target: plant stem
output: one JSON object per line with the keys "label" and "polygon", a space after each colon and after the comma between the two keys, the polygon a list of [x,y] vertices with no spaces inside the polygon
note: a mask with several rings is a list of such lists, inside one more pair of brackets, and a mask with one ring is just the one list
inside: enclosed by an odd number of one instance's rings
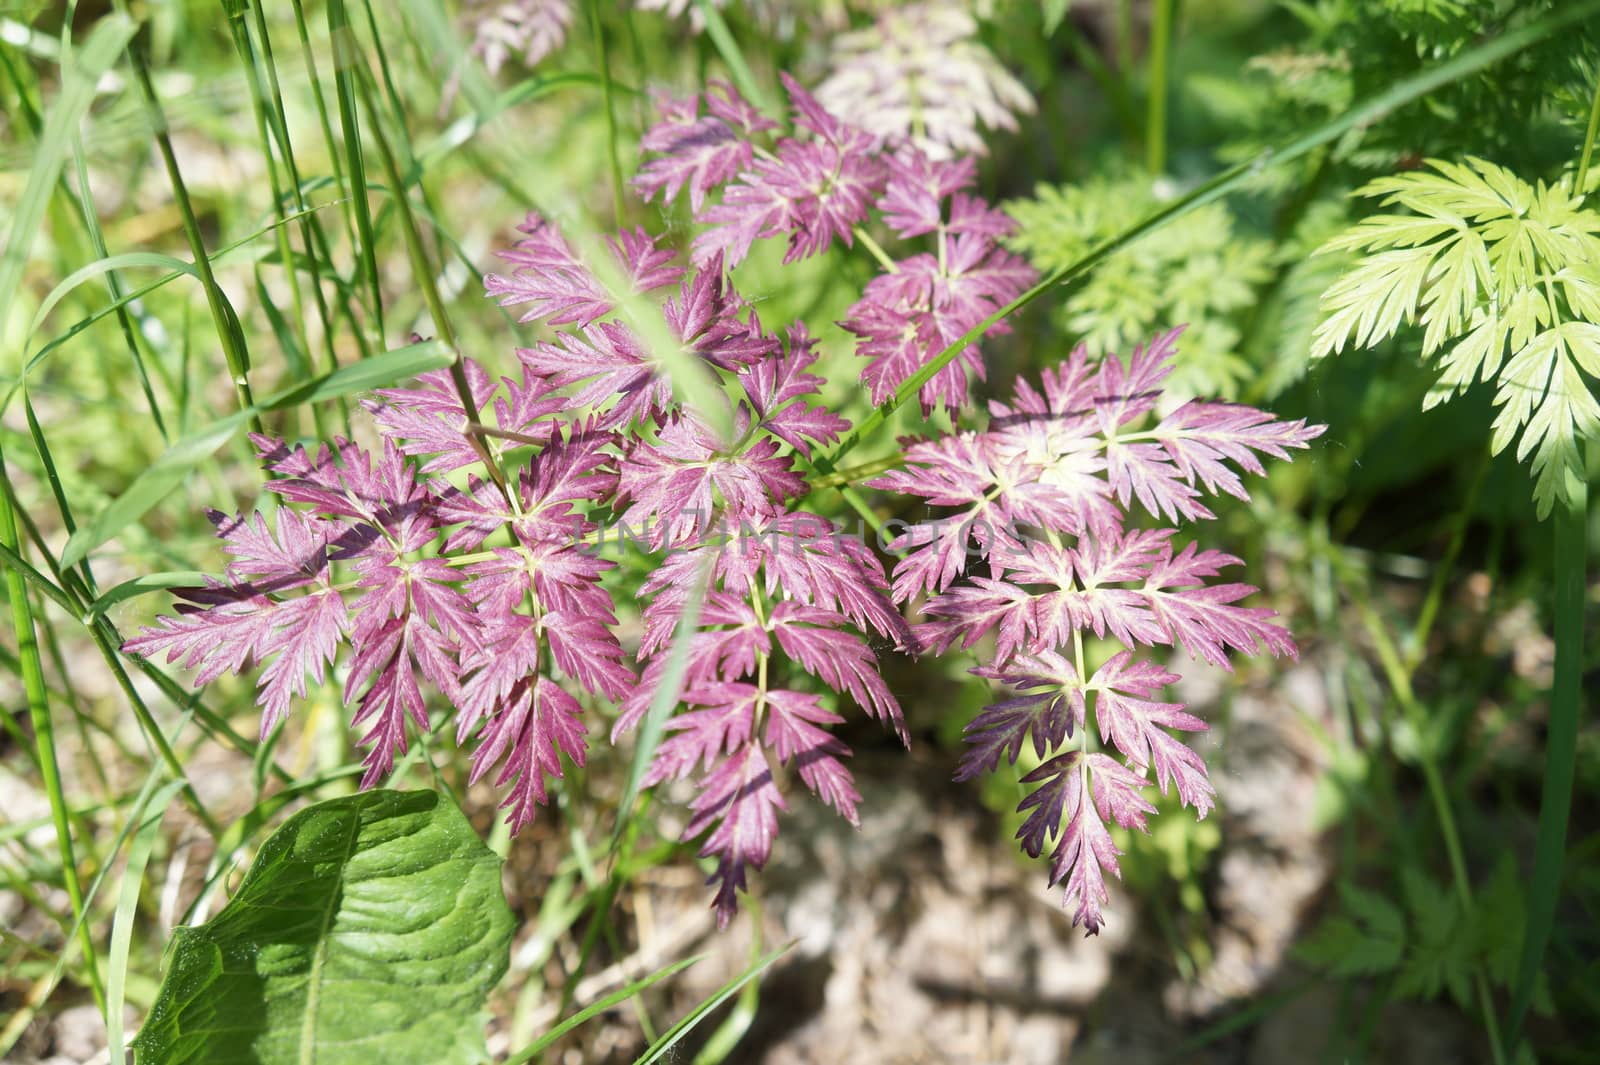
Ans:
{"label": "plant stem", "polygon": [[329,0],[327,7],[328,26],[333,48],[337,99],[349,176],[349,195],[353,205],[360,246],[360,262],[369,287],[372,304],[371,310],[380,348],[386,346],[386,331],[380,281],[376,259],[375,234],[368,198],[368,189],[357,114],[356,93],[364,61],[343,0]]}
{"label": "plant stem", "polygon": [[1110,104],[1124,141],[1129,145],[1137,145],[1140,135],[1138,115],[1122,73],[1114,71],[1068,17],[1061,24],[1057,33],[1066,43],[1078,64],[1093,81]]}
{"label": "plant stem", "polygon": [[1585,183],[1597,136],[1600,131],[1600,79],[1597,79],[1596,86],[1593,96],[1584,140],[1575,176],[1574,190],[1577,195],[1583,196]]}
{"label": "plant stem", "polygon": [[[446,309],[422,240],[395,157],[384,132],[365,74],[364,64],[357,62],[358,53],[352,35],[349,46],[350,77],[371,121],[371,131],[396,210],[416,281],[421,288],[435,329],[454,357],[449,369],[469,426],[480,422],[480,415],[464,367],[457,337]],[[515,508],[515,493],[509,491],[504,474],[480,434],[468,432],[467,436],[490,475]]]}
{"label": "plant stem", "polygon": [[1148,87],[1147,119],[1145,129],[1145,155],[1146,169],[1152,177],[1163,174],[1166,166],[1166,113],[1168,93],[1169,62],[1175,0],[1154,0],[1153,15],[1148,61]]}
{"label": "plant stem", "polygon": [[729,69],[735,84],[742,95],[762,113],[774,114],[771,102],[757,80],[734,39],[719,9],[707,0],[695,0],[697,9],[704,19],[706,33]]}
{"label": "plant stem", "polygon": [[591,31],[597,52],[602,82],[602,96],[606,120],[608,156],[612,179],[612,192],[614,216],[618,226],[622,225],[625,214],[624,181],[619,155],[617,128],[609,50],[601,19],[599,0],[589,0],[589,18]]}
{"label": "plant stem", "polygon": [[[232,378],[241,409],[253,409],[254,402],[247,376],[249,363],[237,317],[215,278],[204,244],[204,240],[169,136],[164,112],[150,75],[148,60],[140,37],[129,50],[135,74],[180,215],[182,224]],[[252,413],[249,421],[254,432],[264,432],[258,413]]]}
{"label": "plant stem", "polygon": [[[1555,659],[1547,728],[1545,767],[1522,953],[1505,1028],[1503,1048],[1508,1057],[1516,1053],[1521,1027],[1536,990],[1544,955],[1553,929],[1560,890],[1573,787],[1581,705],[1587,577],[1588,519],[1588,487],[1586,472],[1567,471],[1567,503],[1553,514]],[[1582,196],[1600,124],[1600,83],[1597,79],[1574,185],[1575,194]]]}
{"label": "plant stem", "polygon": [[[1415,696],[1410,672],[1405,665],[1384,623],[1370,603],[1364,600],[1361,604],[1362,616],[1392,690],[1400,704],[1407,723],[1415,739],[1419,762],[1444,843],[1455,889],[1463,915],[1469,915],[1473,907],[1473,893],[1458,829],[1453,813],[1447,787],[1428,733],[1427,714]],[[1481,965],[1474,965],[1473,974],[1494,1065],[1505,1065],[1503,1045],[1485,974]]]}
{"label": "plant stem", "polygon": [[861,226],[853,226],[852,232],[855,238],[868,250],[884,269],[886,273],[894,274],[899,272],[899,267],[887,254],[874,238]]}
{"label": "plant stem", "polygon": [[1584,616],[1586,594],[1588,485],[1581,476],[1568,472],[1568,505],[1557,510],[1553,518],[1555,583],[1554,598],[1555,665],[1551,692],[1542,790],[1523,951],[1505,1031],[1504,1051],[1514,1054],[1521,1028],[1534,994],[1553,927],[1560,890],[1574,779],[1580,714],[1583,696]]}
{"label": "plant stem", "polygon": [[[29,596],[21,570],[8,564],[5,568],[5,585],[11,608],[22,678],[37,750],[40,774],[49,799],[62,868],[62,877],[83,951],[91,990],[103,1013],[105,1004],[91,931],[84,917],[84,903],[69,820],[69,810],[61,780],[48,699]],[[13,553],[20,553],[20,542],[10,491],[0,491],[0,542]],[[0,478],[4,477],[4,458],[0,453]]]}

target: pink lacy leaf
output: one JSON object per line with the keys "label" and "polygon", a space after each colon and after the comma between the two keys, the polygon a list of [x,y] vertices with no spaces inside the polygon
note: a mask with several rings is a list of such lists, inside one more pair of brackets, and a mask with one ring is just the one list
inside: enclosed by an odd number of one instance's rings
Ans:
{"label": "pink lacy leaf", "polygon": [[1252,655],[1260,645],[1276,656],[1296,657],[1297,649],[1287,630],[1266,620],[1277,615],[1269,608],[1243,607],[1232,605],[1257,590],[1246,584],[1204,585],[1203,579],[1216,575],[1222,567],[1240,564],[1240,559],[1214,550],[1199,551],[1190,543],[1174,556],[1167,544],[1139,592],[1166,636],[1166,641],[1182,647],[1191,655],[1227,669],[1232,668],[1225,652],[1229,649]]}
{"label": "pink lacy leaf", "polygon": [[725,928],[737,911],[737,893],[747,888],[747,873],[750,868],[760,869],[768,860],[777,831],[777,811],[787,808],[774,780],[762,746],[748,742],[728,755],[701,783],[701,790],[691,804],[693,816],[682,834],[686,842],[710,830],[699,855],[718,859],[717,868],[707,882],[718,884],[713,904],[719,928]]}
{"label": "pink lacy leaf", "polygon": [[500,807],[510,809],[507,821],[514,834],[532,821],[537,806],[547,801],[546,777],[559,779],[563,774],[559,755],[564,754],[580,767],[585,763],[587,743],[578,702],[553,681],[541,676],[525,676],[515,683],[500,702],[496,712],[484,723],[480,745],[474,754],[469,784],[478,780],[503,758],[505,762],[494,781],[497,787],[511,787]]}
{"label": "pink lacy leaf", "polygon": [[1005,667],[977,667],[971,672],[1008,684],[1024,694],[986,707],[964,730],[964,740],[971,745],[960,760],[955,779],[961,782],[997,768],[1001,757],[1015,765],[1025,741],[1030,740],[1036,756],[1041,757],[1064,742],[1085,719],[1084,689],[1073,664],[1054,651],[1043,651],[1035,655],[1020,656]]}
{"label": "pink lacy leaf", "polygon": [[740,380],[761,427],[809,458],[813,444],[833,444],[850,428],[850,423],[827,409],[799,401],[800,397],[814,394],[824,383],[822,378],[807,371],[816,359],[813,341],[802,324],[790,327],[786,354],[765,358],[753,363]]}
{"label": "pink lacy leaf", "polygon": [[524,236],[509,250],[498,253],[513,270],[509,276],[491,273],[484,278],[485,292],[504,306],[521,308],[520,322],[548,321],[552,325],[587,325],[611,312],[612,301],[586,264],[579,260],[557,228],[535,212],[530,212],[517,230]]}
{"label": "pink lacy leaf", "polygon": [[921,151],[908,148],[887,159],[887,179],[885,193],[876,206],[884,213],[884,222],[901,238],[911,238],[933,232],[943,223],[943,202],[959,190],[970,187],[976,180],[976,160],[969,155],[948,161],[933,161]]}
{"label": "pink lacy leaf", "polygon": [[829,114],[786,73],[782,79],[794,107],[797,126],[812,133],[811,139],[781,138],[770,153],[753,159],[724,193],[720,203],[696,214],[712,227],[699,235],[693,245],[693,261],[702,265],[721,255],[730,268],[745,259],[754,240],[787,235],[786,264],[819,253],[837,239],[853,244],[852,227],[866,219],[870,204],[882,190],[886,171],[870,136]]}
{"label": "pink lacy leaf", "polygon": [[861,797],[854,787],[853,778],[841,760],[849,756],[849,748],[825,727],[840,723],[843,719],[822,707],[817,696],[785,690],[774,690],[766,693],[767,716],[765,742],[782,764],[795,766],[802,780],[811,791],[853,825],[859,826],[857,807]]}
{"label": "pink lacy leaf", "polygon": [[876,657],[863,640],[843,628],[847,619],[831,610],[789,601],[775,605],[771,618],[772,630],[785,654],[808,672],[818,677],[833,690],[849,694],[873,717],[893,727],[903,742],[910,745],[901,708],[880,675]]}
{"label": "pink lacy leaf", "polygon": [[1092,677],[1088,687],[1096,692],[1095,715],[1102,741],[1113,744],[1142,772],[1153,764],[1163,795],[1173,783],[1182,802],[1195,808],[1197,817],[1203,818],[1213,805],[1214,793],[1203,761],[1197,753],[1163,730],[1167,728],[1203,732],[1207,724],[1184,711],[1183,704],[1154,701],[1144,698],[1180,678],[1148,662],[1133,662],[1131,652],[1123,651],[1106,662]]}
{"label": "pink lacy leaf", "polygon": [[[419,375],[414,385],[404,388],[379,389],[374,392],[382,402],[368,401],[364,404],[387,436],[395,441],[403,453],[414,456],[433,456],[422,467],[422,472],[448,471],[472,465],[481,460],[468,435],[468,418],[449,370],[437,370]],[[462,362],[474,404],[481,411],[496,391],[497,384],[475,360],[463,357]]]}
{"label": "pink lacy leaf", "polygon": [[709,770],[718,758],[732,754],[751,742],[755,732],[755,710],[762,694],[753,684],[721,682],[685,692],[684,701],[702,708],[675,715],[665,723],[669,734],[660,744],[643,782],[648,786],[669,779],[682,779],[698,769]]}
{"label": "pink lacy leaf", "polygon": [[[750,164],[753,150],[749,139],[759,132],[776,128],[776,124],[764,118],[725,81],[712,81],[703,96],[680,100],[659,94],[655,100],[662,119],[648,130],[640,141],[641,150],[656,155],[644,163],[632,184],[648,201],[660,193],[664,202],[671,202],[686,187],[689,191],[691,208],[698,216],[708,195]],[[707,112],[700,114],[701,104]]]}
{"label": "pink lacy leaf", "polygon": [[1068,823],[1051,858],[1051,883],[1065,882],[1064,905],[1074,907],[1073,924],[1082,924],[1090,935],[1096,934],[1103,923],[1102,906],[1109,900],[1103,872],[1108,871],[1120,878],[1117,849],[1104,823],[1109,820],[1130,828],[1144,829],[1146,814],[1155,810],[1139,793],[1146,782],[1103,754],[1090,754],[1068,777],[1064,786]]}

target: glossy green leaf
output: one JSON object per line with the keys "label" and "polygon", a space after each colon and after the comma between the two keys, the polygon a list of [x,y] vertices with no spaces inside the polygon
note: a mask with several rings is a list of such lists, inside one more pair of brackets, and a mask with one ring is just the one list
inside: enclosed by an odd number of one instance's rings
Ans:
{"label": "glossy green leaf", "polygon": [[508,967],[512,918],[500,889],[500,860],[482,844],[458,809],[438,793],[381,790],[325,801],[297,813],[266,841],[233,900],[208,924],[176,930],[159,995],[134,1045],[140,1065],[213,1062],[306,1063],[426,1062],[437,1065],[486,1061],[484,1000]]}

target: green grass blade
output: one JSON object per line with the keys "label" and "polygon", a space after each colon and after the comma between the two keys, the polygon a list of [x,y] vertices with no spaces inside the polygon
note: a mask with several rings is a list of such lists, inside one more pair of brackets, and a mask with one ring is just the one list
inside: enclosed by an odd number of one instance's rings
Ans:
{"label": "green grass blade", "polygon": [[651,702],[639,726],[635,745],[618,810],[609,850],[614,856],[632,821],[634,804],[650,764],[661,741],[667,720],[679,700],[681,686],[694,636],[697,629],[701,605],[710,582],[711,562],[709,556],[699,569],[693,588],[684,605],[660,682],[652,696]]}
{"label": "green grass blade", "polygon": [[[303,190],[304,183],[294,149],[270,36],[266,22],[264,5],[255,2],[252,7],[272,104],[268,112],[289,180],[289,187],[296,213],[301,215],[302,238],[311,271],[312,291],[317,303],[331,366],[337,366],[332,343],[334,330],[321,285],[320,264],[323,259],[331,261],[318,217],[307,213]],[[315,80],[315,70],[310,69],[312,90],[320,90]]]}
{"label": "green grass blade", "polygon": [[91,604],[86,613],[90,618],[102,616],[114,605],[151,592],[180,587],[201,587],[208,575],[200,571],[164,571],[142,575],[116,585],[102,594]]}
{"label": "green grass blade", "polygon": [[10,230],[0,261],[0,333],[4,330],[11,314],[12,302],[21,285],[22,274],[48,202],[60,176],[73,135],[93,99],[95,87],[133,37],[137,27],[132,20],[120,14],[108,16],[97,23],[73,65],[66,70],[60,94],[47,114],[24,189],[13,211]]}
{"label": "green grass blade", "polygon": [[[5,581],[22,670],[22,680],[32,726],[42,780],[49,800],[62,867],[62,877],[84,952],[90,985],[97,1003],[104,1009],[105,1001],[89,927],[84,921],[84,901],[69,818],[69,809],[60,774],[50,708],[32,610],[22,570],[15,564],[6,566]],[[5,479],[5,490],[0,492],[0,544],[20,558],[20,542],[13,508],[11,488],[3,457],[0,453],[0,479]]]}
{"label": "green grass blade", "polygon": [[[199,271],[192,264],[174,256],[153,252],[130,252],[102,258],[84,266],[70,274],[55,286],[40,304],[28,328],[28,337],[39,332],[52,310],[74,290],[92,279],[124,269],[151,267],[172,271],[172,278],[182,275],[199,278]],[[127,301],[123,300],[114,306],[125,307]]]}
{"label": "green grass blade", "polygon": [[71,536],[62,554],[62,565],[70,567],[144,515],[189,476],[196,465],[213,455],[249,422],[257,422],[264,412],[341,397],[379,387],[451,364],[452,358],[438,342],[426,341],[395,350],[306,382],[211,424],[177,441],[135,478],[126,490],[88,523]]}
{"label": "green grass blade", "polygon": [[603,102],[607,131],[606,143],[612,179],[613,210],[617,225],[621,225],[626,213],[625,184],[619,155],[618,132],[613,90],[611,78],[612,74],[609,49],[600,11],[600,0],[588,0],[588,18],[600,68]]}
{"label": "green grass blade", "polygon": [[[69,535],[75,531],[75,522],[55,463],[33,406],[28,396],[24,392],[24,410],[30,436],[37,452],[65,529]],[[95,583],[92,572],[86,564],[80,572],[84,591],[90,594],[94,593]],[[64,578],[65,574],[58,574],[58,579]]]}
{"label": "green grass blade", "polygon": [[327,19],[334,52],[336,91],[349,185],[359,238],[359,252],[363,275],[369,287],[376,332],[382,343],[386,335],[375,247],[376,239],[368,195],[364,150],[361,142],[357,106],[357,82],[361,60],[360,45],[350,24],[343,0],[328,0]]}
{"label": "green grass blade", "polygon": [[[8,406],[18,383],[36,371],[52,353],[93,325],[137,300],[149,295],[182,277],[201,278],[198,269],[183,260],[175,260],[176,266],[173,271],[146,285],[121,295],[110,304],[76,322],[63,333],[47,342],[26,362],[21,377],[0,404],[0,410]],[[274,253],[270,250],[250,247],[256,240],[272,231],[280,223],[274,222],[222,248],[212,258],[213,263],[233,258],[235,253],[245,252],[241,258],[257,260]],[[308,208],[309,213],[333,207],[334,202]],[[142,256],[148,253],[129,253],[135,256]],[[120,266],[138,265],[122,262]]]}
{"label": "green grass blade", "polygon": [[481,110],[476,110],[458,119],[420,147],[417,153],[417,163],[424,169],[436,163],[469,142],[497,118],[518,105],[536,100],[570,87],[592,87],[604,84],[599,77],[584,71],[528,78],[488,101]]}
{"label": "green grass blade", "polygon": [[[116,311],[119,328],[156,427],[164,442],[170,439],[169,430],[154,389],[138,335],[130,313],[123,307]],[[98,260],[110,258],[109,249],[97,215],[90,185],[89,169],[80,137],[75,136],[73,153],[77,178],[77,197],[80,208],[79,216]],[[121,283],[113,272],[105,277],[105,283],[109,294],[114,301],[122,296]]]}
{"label": "green grass blade", "polygon": [[[241,410],[249,410],[255,405],[247,374],[250,367],[248,348],[237,314],[215,278],[197,217],[168,132],[167,119],[151,76],[142,40],[137,40],[129,51],[135,76],[168,177],[190,249],[204,289],[214,326],[221,344]],[[251,415],[252,427],[260,432],[259,418]]]}
{"label": "green grass blade", "polygon": [[632,998],[657,983],[676,974],[701,960],[703,956],[695,955],[667,965],[609,994],[564,1020],[527,1047],[508,1058],[502,1065],[523,1065],[536,1057],[560,1039],[596,1016]]}
{"label": "green grass blade", "polygon": [[113,919],[111,942],[107,960],[107,1035],[111,1062],[126,1060],[122,1017],[133,928],[146,867],[157,840],[163,817],[172,799],[184,786],[182,781],[174,781],[164,787],[151,798],[135,832],[121,878],[118,900]]}
{"label": "green grass blade", "polygon": [[737,993],[750,981],[758,977],[794,946],[792,942],[765,955],[698,1005],[688,1014],[651,1045],[642,1056],[636,1059],[635,1065],[652,1065],[673,1049],[682,1039],[712,1012],[731,996]]}
{"label": "green grass blade", "polygon": [[[694,1060],[693,1065],[722,1065],[748,1032],[759,1010],[760,998],[760,981],[751,981],[744,986],[730,1012],[707,1039]],[[759,897],[751,896],[748,902],[750,915],[751,941],[749,949],[752,963],[758,963],[763,951],[762,912]]]}
{"label": "green grass blade", "polygon": [[708,0],[695,0],[698,12],[703,18],[707,35],[728,68],[740,93],[761,111],[770,114],[774,114],[771,99],[757,80],[725,21],[719,8]]}

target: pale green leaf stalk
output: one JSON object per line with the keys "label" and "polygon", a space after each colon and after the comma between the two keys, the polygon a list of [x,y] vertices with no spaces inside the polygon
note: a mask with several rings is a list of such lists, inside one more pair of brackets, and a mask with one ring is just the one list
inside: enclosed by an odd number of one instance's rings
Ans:
{"label": "pale green leaf stalk", "polygon": [[[1506,1024],[1505,1046],[1508,1054],[1516,1051],[1522,1023],[1537,991],[1544,956],[1553,929],[1561,885],[1574,783],[1581,712],[1584,698],[1582,685],[1585,651],[1585,616],[1588,594],[1588,501],[1587,467],[1581,460],[1576,469],[1563,470],[1566,507],[1556,515],[1553,546],[1556,582],[1554,601],[1556,651],[1546,747],[1545,769],[1524,940],[1513,999]],[[1597,80],[1591,102],[1585,137],[1573,183],[1581,196],[1590,188],[1589,171],[1600,123],[1600,84]],[[1591,362],[1584,367],[1591,375],[1600,376],[1600,368]],[[1597,446],[1592,438],[1585,443],[1590,452]]]}

